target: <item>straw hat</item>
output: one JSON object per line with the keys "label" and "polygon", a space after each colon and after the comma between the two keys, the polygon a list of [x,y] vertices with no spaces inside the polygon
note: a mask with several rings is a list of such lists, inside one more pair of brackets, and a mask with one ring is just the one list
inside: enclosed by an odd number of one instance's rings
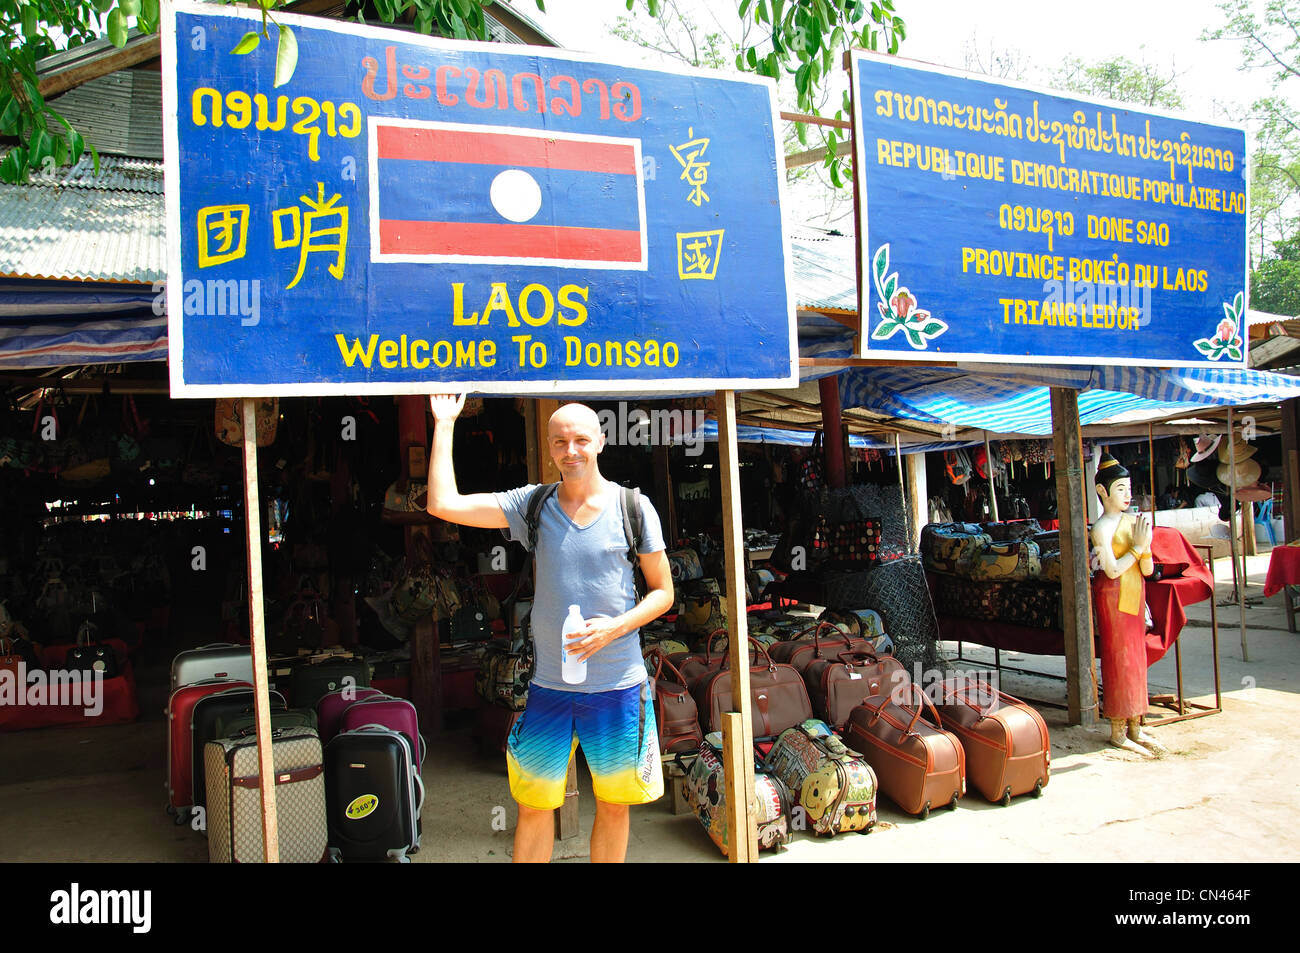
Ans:
{"label": "straw hat", "polygon": [[1235,472],[1235,481],[1232,467],[1228,464],[1220,464],[1215,471],[1220,482],[1227,486],[1235,485],[1239,488],[1257,483],[1263,473],[1259,463],[1250,459],[1238,459]]}
{"label": "straw hat", "polygon": [[1227,464],[1232,460],[1230,454],[1234,453],[1238,466],[1244,460],[1251,457],[1256,453],[1258,448],[1247,441],[1238,433],[1234,431],[1231,446],[1225,442],[1220,443],[1217,450],[1217,457],[1220,463]]}
{"label": "straw hat", "polygon": [[1221,440],[1222,435],[1213,435],[1211,436],[1204,436],[1196,438],[1195,447],[1195,451],[1190,459],[1190,463],[1197,463],[1213,455]]}

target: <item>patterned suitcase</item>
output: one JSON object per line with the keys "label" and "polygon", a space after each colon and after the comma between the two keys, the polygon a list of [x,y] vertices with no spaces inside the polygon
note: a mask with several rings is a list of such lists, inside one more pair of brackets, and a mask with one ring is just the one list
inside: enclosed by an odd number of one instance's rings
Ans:
{"label": "patterned suitcase", "polygon": [[1013,796],[1029,793],[1039,797],[1050,776],[1050,737],[1044,720],[1036,710],[1015,698],[993,689],[990,685],[967,679],[949,679],[942,683],[943,703],[936,707],[947,729],[958,737],[964,749],[967,779],[987,800],[1008,805]]}
{"label": "patterned suitcase", "polygon": [[862,759],[851,754],[823,721],[810,719],[780,735],[765,759],[765,767],[784,782],[816,833],[828,835],[850,831],[867,833],[876,822],[876,778],[870,766]]}
{"label": "patterned suitcase", "polygon": [[[725,782],[720,733],[713,733],[707,736],[698,756],[692,765],[685,783],[687,800],[700,823],[724,856],[729,856],[729,833],[726,823]],[[790,817],[792,802],[790,791],[780,778],[760,766],[755,770],[755,819],[759,849],[779,849],[791,841]]]}
{"label": "patterned suitcase", "polygon": [[881,791],[907,813],[926,818],[931,808],[946,805],[954,810],[965,789],[964,751],[956,736],[942,729],[940,716],[935,715],[936,728],[921,719],[922,708],[930,703],[924,692],[912,682],[908,691],[887,696],[874,696],[852,711],[844,731],[844,741],[850,749],[859,753],[875,771]]}
{"label": "patterned suitcase", "polygon": [[253,683],[253,675],[251,650],[249,646],[226,643],[216,643],[179,653],[172,661],[170,691],[184,685],[214,678],[225,678]]}
{"label": "patterned suitcase", "polygon": [[168,730],[168,813],[173,814],[178,825],[185,820],[184,811],[195,804],[193,783],[195,764],[193,753],[192,719],[195,707],[202,698],[232,688],[252,689],[248,683],[229,679],[210,679],[191,685],[182,686],[171,693],[167,707]]}
{"label": "patterned suitcase", "polygon": [[330,853],[343,861],[372,861],[395,860],[403,862],[420,847],[424,787],[419,773],[413,763],[410,744],[402,733],[375,724],[337,734],[325,747],[325,783]]}
{"label": "patterned suitcase", "polygon": [[[209,741],[205,748],[209,858],[214,863],[254,863],[264,861],[257,743],[255,737]],[[272,733],[272,755],[275,772],[279,857],[281,863],[312,863],[327,860],[328,830],[322,750],[316,731],[308,728],[288,728]]]}
{"label": "patterned suitcase", "polygon": [[971,562],[968,574],[970,579],[984,581],[1019,581],[1038,578],[1041,574],[1041,560],[1038,545],[1029,538],[1017,541],[993,542]]}
{"label": "patterned suitcase", "polygon": [[[192,766],[193,806],[202,807],[206,806],[206,758],[205,747],[207,743],[220,737],[218,726],[221,721],[239,713],[252,710],[254,689],[250,686],[243,688],[235,687],[203,697],[193,707],[190,723]],[[271,691],[268,696],[272,711],[285,709],[285,700],[279,692]]]}
{"label": "patterned suitcase", "polygon": [[943,572],[964,572],[993,542],[992,538],[980,530],[979,526],[972,524],[951,523],[947,524],[930,524],[922,528],[920,549],[927,569]]}

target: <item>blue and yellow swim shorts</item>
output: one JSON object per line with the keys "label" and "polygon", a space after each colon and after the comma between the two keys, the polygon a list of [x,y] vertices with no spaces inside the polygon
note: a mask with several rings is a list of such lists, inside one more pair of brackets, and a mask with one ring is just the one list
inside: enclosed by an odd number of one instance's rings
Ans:
{"label": "blue and yellow swim shorts", "polygon": [[609,803],[630,805],[651,802],[663,795],[663,780],[652,700],[648,683],[600,693],[560,691],[531,685],[526,708],[511,730],[506,750],[511,794],[519,804],[539,810],[554,809],[563,805],[568,765],[579,743],[592,774],[595,798]]}

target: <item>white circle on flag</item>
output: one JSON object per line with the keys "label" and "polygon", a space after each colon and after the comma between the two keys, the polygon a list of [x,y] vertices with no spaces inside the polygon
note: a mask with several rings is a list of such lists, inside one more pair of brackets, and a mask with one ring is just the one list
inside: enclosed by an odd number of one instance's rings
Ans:
{"label": "white circle on flag", "polygon": [[526,222],[533,218],[540,209],[542,200],[540,185],[528,172],[518,169],[510,169],[497,174],[490,187],[490,200],[495,210],[503,217],[510,221],[519,223]]}

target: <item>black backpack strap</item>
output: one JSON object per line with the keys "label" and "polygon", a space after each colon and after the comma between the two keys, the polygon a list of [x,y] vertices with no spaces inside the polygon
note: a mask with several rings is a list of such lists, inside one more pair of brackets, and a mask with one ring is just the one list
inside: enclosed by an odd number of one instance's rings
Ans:
{"label": "black backpack strap", "polygon": [[639,548],[642,543],[643,531],[642,513],[640,507],[640,488],[621,487],[622,495],[622,517],[625,535],[628,547],[628,559],[634,568],[639,567]]}
{"label": "black backpack strap", "polygon": [[527,549],[530,554],[535,551],[538,537],[541,510],[549,498],[554,495],[558,488],[558,483],[550,483],[536,487],[528,499],[525,511],[525,521],[527,536]]}

